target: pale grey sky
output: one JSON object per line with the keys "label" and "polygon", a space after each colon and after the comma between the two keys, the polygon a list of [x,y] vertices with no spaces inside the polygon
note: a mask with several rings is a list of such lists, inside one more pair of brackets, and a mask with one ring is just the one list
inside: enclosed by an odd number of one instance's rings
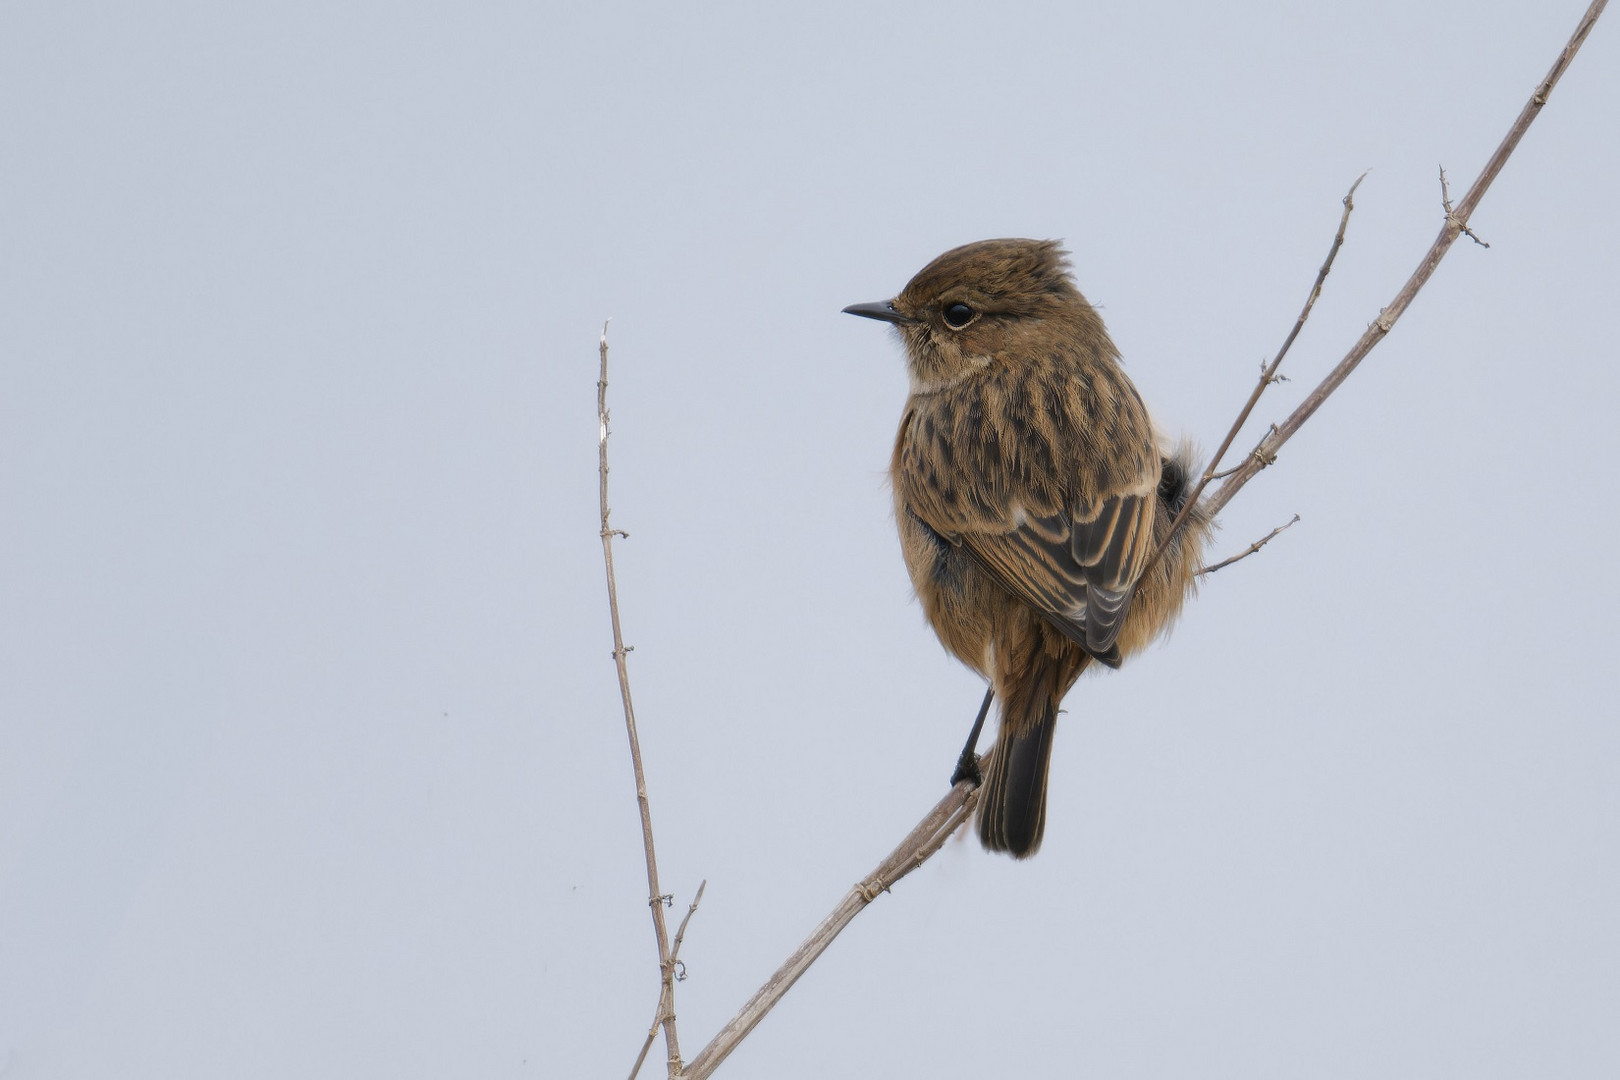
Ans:
{"label": "pale grey sky", "polygon": [[[1062,237],[1160,423],[1214,445],[1303,300],[1352,180],[1369,168],[1339,267],[1260,423],[1282,416],[1388,301],[1441,224],[1436,165],[1466,188],[1576,23],[1581,5],[1412,0],[1359,4],[985,5],[9,4],[0,19],[0,357],[0,1078],[613,1077],[625,1074],[654,1007],[656,970],[596,541],[596,333],[612,315],[613,481],[623,607],[665,879],[680,908],[707,877],[678,1004],[691,1054],[942,792],[981,686],[939,649],[907,591],[882,477],[906,385],[896,342],[840,307],[890,295],[940,250],[989,235]],[[1299,513],[1303,521],[1261,555],[1214,577],[1165,646],[1072,692],[1056,747],[1045,847],[1024,865],[955,842],[861,917],[725,1067],[724,1076],[1613,1077],[1620,1065],[1620,728],[1613,707],[1620,585],[1603,559],[1617,527],[1614,314],[1620,229],[1620,26],[1602,24],[1473,221],[1491,249],[1460,245],[1388,341],[1226,514],[1221,555]]]}

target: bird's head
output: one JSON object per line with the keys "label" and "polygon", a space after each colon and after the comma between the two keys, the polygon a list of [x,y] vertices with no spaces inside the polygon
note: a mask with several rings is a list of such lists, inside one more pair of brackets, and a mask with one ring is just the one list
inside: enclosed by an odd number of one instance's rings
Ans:
{"label": "bird's head", "polygon": [[913,394],[942,390],[991,369],[998,363],[1012,363],[1025,356],[1050,355],[1049,344],[1102,331],[1101,320],[1070,280],[1066,254],[1056,240],[996,239],[976,242],[946,252],[931,262],[892,300],[851,305],[844,312],[891,323],[898,328],[906,347]]}

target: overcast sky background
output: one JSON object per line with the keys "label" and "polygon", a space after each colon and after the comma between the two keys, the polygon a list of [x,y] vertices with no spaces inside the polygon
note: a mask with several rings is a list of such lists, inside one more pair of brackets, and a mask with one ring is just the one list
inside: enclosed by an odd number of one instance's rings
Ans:
{"label": "overcast sky background", "polygon": [[[1576,24],[1580,3],[985,4],[8,4],[0,27],[0,1078],[613,1077],[625,1075],[656,1003],[656,961],[603,592],[596,515],[596,335],[612,316],[613,493],[622,604],[664,878],[677,912],[709,881],[684,947],[680,1034],[693,1055],[806,933],[942,793],[982,686],[941,651],[908,593],[883,476],[906,385],[896,340],[839,308],[890,296],[944,248],[990,236],[1062,237],[1160,423],[1213,447],[1292,320],[1330,241],[1345,188],[1368,168],[1339,268],[1258,422],[1281,418],[1394,294],[1441,224],[1437,163],[1460,197]],[[1620,30],[1609,16],[1473,220],[1490,250],[1461,243],[1385,344],[1227,512],[1216,558],[1301,515],[1264,553],[1213,577],[1167,644],[1074,690],[1057,740],[1045,847],[1022,865],[956,841],[862,916],[724,1067],[722,1076],[1607,1077],[1620,1074],[1620,734],[1617,710],[1615,303],[1620,245]]]}

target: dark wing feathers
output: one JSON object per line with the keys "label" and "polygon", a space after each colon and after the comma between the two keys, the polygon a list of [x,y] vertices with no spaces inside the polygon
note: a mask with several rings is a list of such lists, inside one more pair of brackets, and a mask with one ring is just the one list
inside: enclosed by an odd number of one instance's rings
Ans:
{"label": "dark wing feathers", "polygon": [[1135,584],[1150,553],[1156,497],[1152,490],[1146,493],[1114,494],[1076,512],[1071,544],[1074,560],[1085,569],[1088,602],[1085,625],[1087,651],[1112,648],[1122,628]]}
{"label": "dark wing feathers", "polygon": [[1089,570],[1088,582],[1106,589],[1119,590],[1127,588],[1138,578],[1149,549],[1154,505],[1154,491],[1114,494],[1077,507],[1073,515],[1071,547],[1074,559]]}
{"label": "dark wing feathers", "polygon": [[963,538],[966,547],[1006,588],[1044,612],[1063,620],[1085,617],[1086,581],[1080,566],[1075,565],[1068,551],[1068,536],[1066,531],[1053,538],[1043,526],[1061,518],[1061,514],[1040,520],[1040,526],[1023,525],[1006,532],[965,534]]}
{"label": "dark wing feathers", "polygon": [[1112,667],[1119,662],[1116,642],[1127,614],[1134,586],[1149,553],[1155,502],[1151,488],[1145,493],[1115,494],[1076,509],[1037,516],[1017,511],[1001,522],[1005,531],[984,530],[991,522],[979,522],[980,529],[962,535],[962,541],[978,562],[1007,589],[1039,610],[1090,654]]}

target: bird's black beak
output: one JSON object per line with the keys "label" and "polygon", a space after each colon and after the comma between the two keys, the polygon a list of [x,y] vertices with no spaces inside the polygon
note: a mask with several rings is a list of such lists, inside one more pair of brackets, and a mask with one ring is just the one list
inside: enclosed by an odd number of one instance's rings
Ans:
{"label": "bird's black beak", "polygon": [[845,307],[842,312],[898,325],[909,323],[911,319],[898,312],[894,307],[892,301],[882,301],[878,302],[860,303]]}

